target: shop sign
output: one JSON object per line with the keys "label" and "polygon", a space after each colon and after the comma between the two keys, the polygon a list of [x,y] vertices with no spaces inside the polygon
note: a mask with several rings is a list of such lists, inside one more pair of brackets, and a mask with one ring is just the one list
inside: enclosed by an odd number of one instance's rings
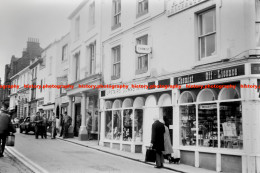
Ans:
{"label": "shop sign", "polygon": [[251,74],[260,74],[260,64],[251,64]]}
{"label": "shop sign", "polygon": [[136,45],[136,53],[141,54],[147,54],[151,53],[152,50],[150,46],[148,45]]}
{"label": "shop sign", "polygon": [[147,92],[147,87],[145,86],[148,86],[147,83],[142,83],[137,85],[133,84],[128,85],[128,88],[123,88],[109,89],[105,90],[105,96],[102,97],[114,97],[124,95],[138,94],[139,93]]}
{"label": "shop sign", "polygon": [[217,108],[217,104],[212,104],[208,105],[199,105],[199,109],[216,109]]}
{"label": "shop sign", "polygon": [[207,1],[209,0],[168,0],[167,7],[167,16],[171,16],[172,15],[180,12],[197,5],[203,2]]}
{"label": "shop sign", "polygon": [[174,79],[174,84],[180,85],[192,83],[207,81],[219,79],[233,77],[243,75],[245,74],[244,65],[241,65],[237,66],[231,67],[215,70],[199,73],[184,76],[176,77]]}

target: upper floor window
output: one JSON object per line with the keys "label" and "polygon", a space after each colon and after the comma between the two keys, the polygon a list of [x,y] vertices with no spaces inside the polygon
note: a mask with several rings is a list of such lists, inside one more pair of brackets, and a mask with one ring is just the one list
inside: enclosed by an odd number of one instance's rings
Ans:
{"label": "upper floor window", "polygon": [[49,75],[51,75],[52,71],[52,57],[50,57],[49,60]]}
{"label": "upper floor window", "polygon": [[208,10],[198,14],[198,23],[199,31],[198,35],[199,45],[199,58],[201,59],[203,58],[212,56],[216,54],[216,18],[215,9],[212,9]]}
{"label": "upper floor window", "polygon": [[78,53],[74,55],[74,62],[75,62],[74,66],[75,70],[75,79],[77,82],[80,78],[80,66],[79,62],[80,64],[79,59],[79,53]]}
{"label": "upper floor window", "polygon": [[90,3],[89,10],[89,25],[90,27],[94,26],[95,22],[95,3],[94,1],[91,5]]}
{"label": "upper floor window", "polygon": [[80,36],[80,17],[77,17],[75,21],[75,40],[78,40]]}
{"label": "upper floor window", "polygon": [[[148,54],[137,54],[137,66],[136,73],[138,74],[147,72],[148,68]],[[136,44],[139,45],[148,45],[148,35],[145,35],[136,39]]]}
{"label": "upper floor window", "polygon": [[90,52],[89,50],[90,56],[90,72],[89,70],[90,74],[95,74],[95,67],[96,53],[96,42],[95,42],[89,45],[89,48]]}
{"label": "upper floor window", "polygon": [[68,52],[68,45],[67,44],[63,46],[62,49],[62,61],[67,60]]}
{"label": "upper floor window", "polygon": [[113,0],[113,22],[112,29],[114,29],[121,26],[121,0]]}
{"label": "upper floor window", "polygon": [[117,47],[112,48],[112,67],[113,65],[112,70],[112,80],[120,78],[120,67],[121,59],[120,55],[121,57],[120,52],[121,52],[120,50],[120,46],[115,46]]}
{"label": "upper floor window", "polygon": [[138,8],[137,6],[138,10],[137,13],[137,17],[141,16],[147,13],[148,13],[148,0],[138,0]]}

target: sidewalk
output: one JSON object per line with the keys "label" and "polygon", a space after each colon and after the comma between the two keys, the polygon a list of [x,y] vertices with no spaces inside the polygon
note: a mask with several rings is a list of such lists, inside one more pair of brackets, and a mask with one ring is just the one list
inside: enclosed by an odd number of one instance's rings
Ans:
{"label": "sidewalk", "polygon": [[[147,164],[153,165],[155,164],[144,162],[144,155],[139,153],[132,153],[109,148],[107,147],[100,146],[98,145],[98,141],[91,141],[93,140],[87,141],[80,141],[76,138],[68,138],[64,139],[60,137],[57,137],[57,139],[72,143],[79,145],[97,150],[104,152],[122,157]],[[167,169],[184,173],[216,173],[216,171],[213,171],[200,168],[193,167],[188,165],[178,164],[169,164],[168,162],[164,164],[165,169]]]}

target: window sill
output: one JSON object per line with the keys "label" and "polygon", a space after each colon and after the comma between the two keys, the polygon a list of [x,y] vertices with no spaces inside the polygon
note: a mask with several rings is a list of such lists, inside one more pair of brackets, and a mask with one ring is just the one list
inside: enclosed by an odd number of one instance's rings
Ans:
{"label": "window sill", "polygon": [[120,76],[111,76],[111,80],[116,80],[120,79]]}
{"label": "window sill", "polygon": [[145,68],[136,70],[135,73],[135,75],[138,75],[143,74],[148,72],[148,68],[147,67]]}
{"label": "window sill", "polygon": [[146,11],[141,12],[136,15],[136,18],[140,18],[139,17],[143,16],[148,13],[148,10]]}
{"label": "window sill", "polygon": [[214,55],[212,56],[206,57],[196,61],[195,64],[195,66],[202,65],[215,62],[221,60],[216,56],[218,55]]}
{"label": "window sill", "polygon": [[111,28],[111,30],[116,30],[116,29],[121,27],[121,23],[117,23],[119,24],[114,24]]}

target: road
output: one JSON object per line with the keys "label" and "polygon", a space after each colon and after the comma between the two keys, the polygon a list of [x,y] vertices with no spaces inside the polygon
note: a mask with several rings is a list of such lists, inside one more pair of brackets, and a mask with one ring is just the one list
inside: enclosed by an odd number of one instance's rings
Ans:
{"label": "road", "polygon": [[29,135],[17,133],[16,136],[16,144],[14,148],[17,152],[25,158],[29,160],[43,170],[43,172],[58,173],[98,173],[111,172],[144,173],[142,172],[156,173],[169,172],[174,173],[174,171],[163,169],[157,169],[150,165],[117,156],[102,152],[94,149],[88,148],[61,140],[57,139],[53,140],[49,138],[47,139],[35,139],[33,135]]}

